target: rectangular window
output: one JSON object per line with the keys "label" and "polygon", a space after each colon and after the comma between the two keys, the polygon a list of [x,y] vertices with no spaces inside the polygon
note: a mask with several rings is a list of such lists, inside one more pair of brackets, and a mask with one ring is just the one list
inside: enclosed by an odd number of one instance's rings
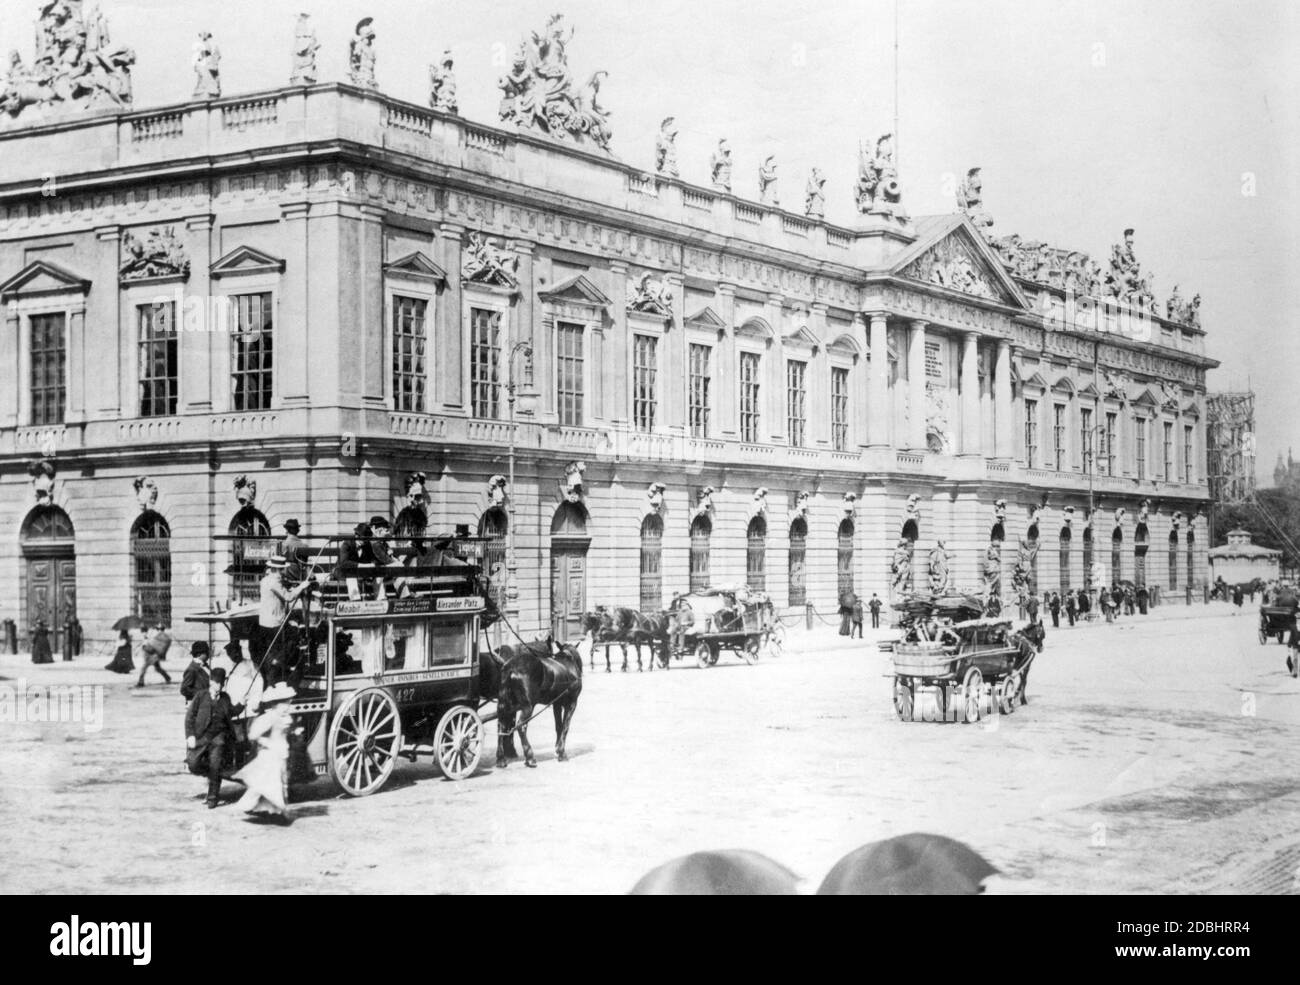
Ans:
{"label": "rectangular window", "polygon": [[63,424],[66,393],[65,373],[66,369],[65,326],[66,317],[64,313],[33,315],[30,320],[31,386],[32,425]]}
{"label": "rectangular window", "polygon": [[558,322],[557,328],[557,403],[559,422],[562,426],[581,427],[584,421],[583,398],[584,394],[583,370],[584,366],[583,341],[584,330],[582,325],[563,322]]}
{"label": "rectangular window", "polygon": [[655,426],[657,406],[657,338],[643,335],[635,335],[633,350],[633,378],[634,382],[633,405],[633,419],[636,430],[648,432],[653,431]]}
{"label": "rectangular window", "polygon": [[175,322],[175,302],[137,306],[139,417],[174,416],[177,411],[178,389],[178,339]]}
{"label": "rectangular window", "polygon": [[1104,475],[1114,475],[1115,453],[1115,439],[1117,419],[1117,413],[1107,413],[1106,417],[1104,437]]}
{"label": "rectangular window", "polygon": [[806,362],[791,360],[787,362],[787,419],[789,442],[791,446],[800,447],[805,444],[806,410],[806,391],[805,386]]}
{"label": "rectangular window", "polygon": [[232,352],[232,408],[239,411],[266,410],[271,406],[273,375],[273,323],[270,293],[232,296],[234,321],[231,340]]}
{"label": "rectangular window", "polygon": [[485,419],[499,419],[501,415],[501,382],[500,378],[502,333],[500,312],[488,309],[470,308],[471,330],[471,360],[470,375],[472,416]]}
{"label": "rectangular window", "polygon": [[1137,418],[1135,424],[1136,479],[1142,480],[1146,478],[1147,451],[1147,423],[1145,419]]}
{"label": "rectangular window", "polygon": [[394,407],[396,411],[426,413],[427,349],[427,300],[396,296],[393,299],[393,385]]}
{"label": "rectangular window", "polygon": [[848,416],[849,370],[844,368],[831,368],[831,404],[833,449],[837,451],[848,451]]}
{"label": "rectangular window", "polygon": [[759,405],[760,386],[759,381],[759,371],[760,355],[742,352],[740,356],[740,371],[741,391],[740,416],[741,442],[756,443],[759,439],[760,420]]}
{"label": "rectangular window", "polygon": [[1183,454],[1184,458],[1184,482],[1191,485],[1194,480],[1193,426],[1184,426]]}
{"label": "rectangular window", "polygon": [[1092,470],[1094,441],[1093,426],[1093,410],[1085,408],[1080,408],[1080,441],[1082,469],[1084,474],[1089,474]]}
{"label": "rectangular window", "polygon": [[1066,405],[1054,404],[1053,437],[1054,466],[1056,471],[1063,471],[1065,466]]}
{"label": "rectangular window", "polygon": [[1166,422],[1163,426],[1163,478],[1168,482],[1175,482],[1176,476],[1173,459],[1174,450],[1173,441],[1173,424]]}
{"label": "rectangular window", "polygon": [[1025,411],[1025,460],[1027,468],[1034,468],[1037,460],[1038,440],[1037,401],[1026,399],[1024,403]]}
{"label": "rectangular window", "polygon": [[697,438],[707,438],[709,434],[710,363],[711,347],[699,344],[691,344],[689,355],[689,416],[691,436]]}

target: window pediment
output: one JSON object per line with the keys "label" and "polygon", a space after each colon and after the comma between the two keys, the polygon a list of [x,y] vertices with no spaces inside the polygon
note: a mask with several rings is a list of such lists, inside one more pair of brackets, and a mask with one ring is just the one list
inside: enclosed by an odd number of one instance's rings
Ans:
{"label": "window pediment", "polygon": [[213,263],[210,268],[210,275],[215,278],[226,276],[273,273],[280,274],[285,270],[285,261],[249,246],[239,246]]}
{"label": "window pediment", "polygon": [[546,303],[578,305],[602,309],[608,308],[613,303],[586,275],[576,275],[548,290],[539,292],[538,297]]}
{"label": "window pediment", "polygon": [[50,261],[38,259],[32,262],[0,285],[0,300],[22,297],[36,297],[72,293],[87,294],[92,281],[81,277]]}
{"label": "window pediment", "polygon": [[784,337],[783,345],[788,348],[806,352],[815,355],[820,347],[820,340],[805,326],[800,326],[796,331]]}
{"label": "window pediment", "polygon": [[384,271],[387,277],[419,281],[434,285],[439,289],[445,288],[447,281],[447,273],[422,252],[416,251],[384,265]]}

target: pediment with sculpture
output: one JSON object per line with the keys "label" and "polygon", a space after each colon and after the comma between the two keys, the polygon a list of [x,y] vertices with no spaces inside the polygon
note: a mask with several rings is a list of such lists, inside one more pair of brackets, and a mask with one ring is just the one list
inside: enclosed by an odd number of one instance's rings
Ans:
{"label": "pediment with sculpture", "polygon": [[898,272],[901,277],[1005,304],[1019,304],[1017,300],[1003,284],[1001,274],[959,233],[952,233],[940,239],[904,265]]}

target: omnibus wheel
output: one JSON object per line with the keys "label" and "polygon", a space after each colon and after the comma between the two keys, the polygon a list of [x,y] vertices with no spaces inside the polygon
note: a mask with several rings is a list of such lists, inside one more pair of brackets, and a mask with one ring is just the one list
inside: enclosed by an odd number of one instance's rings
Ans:
{"label": "omnibus wheel", "polygon": [[462,780],[470,776],[478,769],[483,753],[483,723],[477,712],[468,706],[461,705],[452,708],[443,715],[436,729],[434,740],[435,756],[444,776],[451,780]]}
{"label": "omnibus wheel", "polygon": [[356,692],[345,701],[333,718],[329,732],[328,758],[331,774],[346,794],[356,797],[366,796],[379,790],[392,774],[400,748],[402,736],[399,710],[392,696],[383,688],[371,688]]}

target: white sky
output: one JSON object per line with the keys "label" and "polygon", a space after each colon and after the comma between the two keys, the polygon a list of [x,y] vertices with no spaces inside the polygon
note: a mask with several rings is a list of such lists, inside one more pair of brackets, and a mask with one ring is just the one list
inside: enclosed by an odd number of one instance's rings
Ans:
{"label": "white sky", "polygon": [[[997,222],[993,230],[1089,251],[1102,265],[1126,225],[1135,226],[1137,252],[1162,301],[1177,282],[1186,298],[1200,291],[1210,353],[1224,363],[1210,378],[1211,390],[1253,386],[1258,393],[1261,478],[1268,484],[1275,457],[1297,439],[1292,422],[1300,419],[1300,349],[1287,284],[1300,285],[1297,176],[1300,171],[1300,5],[1286,0],[901,0],[900,169],[906,207],[914,214],[951,212],[953,178],[974,164],[984,167],[985,203]],[[560,10],[578,30],[568,52],[575,76],[608,68],[601,99],[612,112],[613,148],[627,162],[651,168],[654,135],[663,116],[677,116],[682,176],[706,184],[708,156],[719,135],[729,137],[734,153],[736,192],[757,198],[755,170],[766,154],[778,156],[782,201],[798,206],[809,167],[825,171],[828,219],[849,221],[857,142],[891,128],[893,115],[893,0],[797,4],[788,0],[672,0],[630,3],[611,0],[376,0],[355,4],[309,0],[101,0],[116,42],[136,48],[135,91],[138,107],[185,100],[193,90],[190,49],[199,29],[211,29],[221,47],[224,92],[234,94],[286,84],[296,12],[312,13],[320,42],[321,81],[345,79],[347,42],[360,16],[376,18],[379,86],[390,95],[425,104],[428,66],[448,46],[454,53],[462,116],[496,123],[497,79],[521,36]],[[0,52],[16,48],[30,61],[38,0],[0,0]],[[1255,195],[1241,194],[1246,172],[1254,175]]]}

